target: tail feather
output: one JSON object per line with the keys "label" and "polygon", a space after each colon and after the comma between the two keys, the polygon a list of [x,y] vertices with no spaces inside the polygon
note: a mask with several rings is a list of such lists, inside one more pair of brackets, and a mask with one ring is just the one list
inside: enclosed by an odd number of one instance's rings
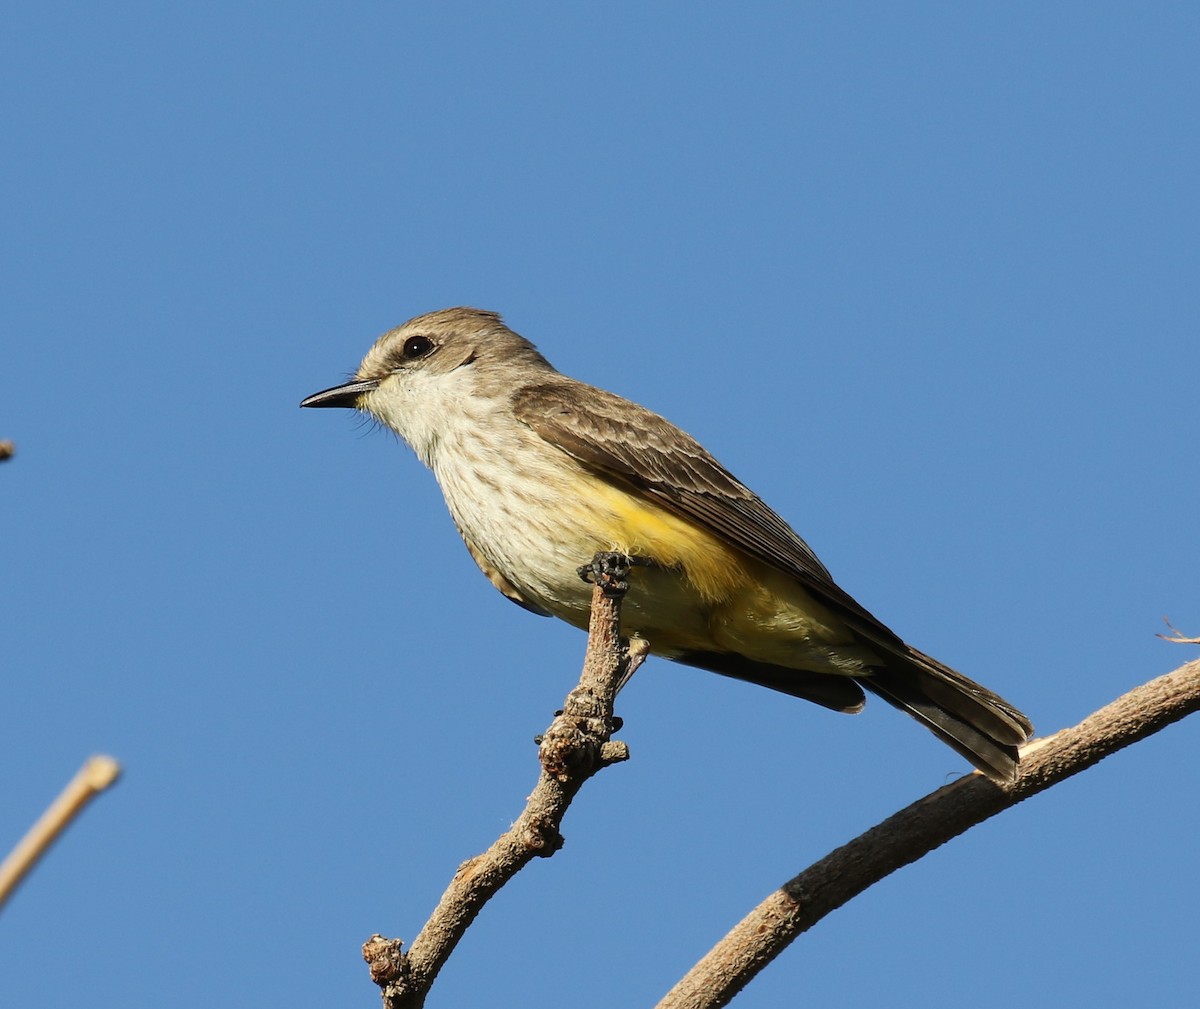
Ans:
{"label": "tail feather", "polygon": [[915,718],[989,777],[1002,782],[1012,781],[1018,766],[1018,747],[1031,736],[1034,727],[1026,716],[998,695],[911,647],[887,666],[873,670],[872,675],[856,679],[859,684]]}
{"label": "tail feather", "polygon": [[1009,782],[1016,776],[1019,746],[1032,735],[1032,724],[1024,714],[994,693],[934,659],[896,640],[883,665],[872,668],[869,674],[852,677],[792,668],[754,661],[734,653],[690,651],[671,656],[673,660],[774,689],[847,714],[860,711],[864,705],[864,688],[918,720],[978,769],[999,782]]}

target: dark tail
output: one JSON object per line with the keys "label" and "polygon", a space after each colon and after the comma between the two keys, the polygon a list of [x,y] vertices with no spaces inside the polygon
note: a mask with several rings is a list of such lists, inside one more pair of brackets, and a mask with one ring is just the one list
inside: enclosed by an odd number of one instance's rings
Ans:
{"label": "dark tail", "polygon": [[1024,714],[994,693],[919,651],[909,648],[907,654],[898,654],[888,667],[874,670],[872,675],[856,679],[859,684],[915,718],[989,777],[1005,784],[1014,779],[1018,765],[1018,746],[1030,738],[1034,726]]}

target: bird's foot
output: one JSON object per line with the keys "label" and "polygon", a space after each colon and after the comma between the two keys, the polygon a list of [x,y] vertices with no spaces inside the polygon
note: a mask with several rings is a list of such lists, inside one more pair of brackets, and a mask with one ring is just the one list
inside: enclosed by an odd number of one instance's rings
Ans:
{"label": "bird's foot", "polygon": [[650,559],[629,556],[618,552],[603,552],[597,552],[589,564],[580,567],[576,570],[584,582],[597,585],[608,595],[623,595],[629,588],[628,578],[630,570],[633,566],[650,566]]}

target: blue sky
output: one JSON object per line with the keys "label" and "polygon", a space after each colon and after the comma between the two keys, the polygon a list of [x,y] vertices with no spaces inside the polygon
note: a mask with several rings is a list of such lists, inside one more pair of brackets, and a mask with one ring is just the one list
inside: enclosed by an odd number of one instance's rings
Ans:
{"label": "blue sky", "polygon": [[[1199,634],[1195,466],[1200,14],[1192,4],[281,4],[9,4],[3,36],[0,431],[20,452],[0,469],[4,793],[0,848],[14,842],[89,752],[113,752],[127,776],[72,829],[0,916],[0,1002],[16,1006],[220,1005],[376,1005],[357,947],[373,931],[411,939],[459,862],[483,848],[514,819],[537,773],[533,741],[576,678],[584,636],[516,609],[490,588],[462,548],[431,477],[395,439],[339,413],[299,411],[301,397],[344,379],[377,334],[417,313],[459,303],[498,310],[564,371],[643,402],[686,427],[798,529],[848,590],[914,644],[1004,693],[1050,733],[1196,653],[1156,639],[1163,614]],[[568,816],[562,853],[531,867],[489,906],[442,976],[430,1005],[527,1005],[531,995],[570,990],[573,1007],[652,1004],[750,905],[811,861],[964,769],[962,760],[884,704],[853,719],[688,668],[651,660],[619,702],[633,759],[592,781]],[[1183,723],[984,826],[888,880],[805,936],[745,991],[736,1005],[1188,1006],[1194,995],[1198,724]]]}

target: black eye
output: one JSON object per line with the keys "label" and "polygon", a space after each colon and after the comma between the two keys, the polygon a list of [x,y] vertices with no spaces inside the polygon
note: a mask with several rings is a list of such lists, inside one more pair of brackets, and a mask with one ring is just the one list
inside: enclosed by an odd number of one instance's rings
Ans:
{"label": "black eye", "polygon": [[405,341],[402,351],[402,358],[407,361],[417,359],[427,355],[434,349],[434,342],[425,336],[412,336]]}

